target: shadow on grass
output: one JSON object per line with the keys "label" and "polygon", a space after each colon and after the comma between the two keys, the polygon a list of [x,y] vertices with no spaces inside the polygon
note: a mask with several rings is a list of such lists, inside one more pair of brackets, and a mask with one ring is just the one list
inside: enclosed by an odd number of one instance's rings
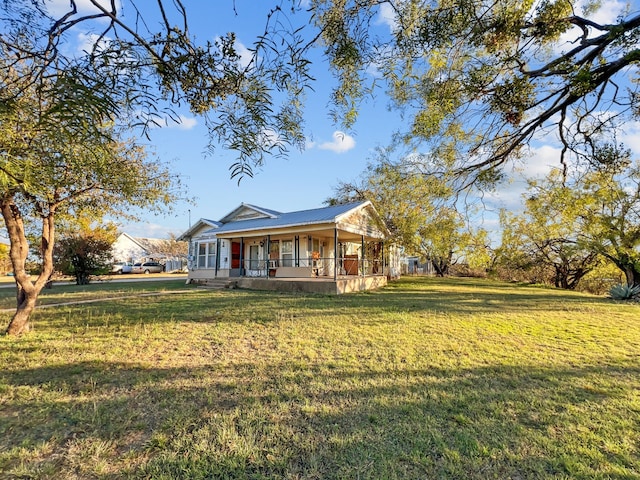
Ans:
{"label": "shadow on grass", "polygon": [[[392,283],[382,290],[337,296],[234,290],[213,291],[207,290],[196,290],[188,294],[163,297],[105,299],[90,306],[57,307],[57,314],[38,310],[33,314],[34,323],[43,322],[49,327],[92,326],[103,325],[107,317],[111,325],[148,324],[181,321],[210,323],[221,322],[243,322],[250,321],[269,322],[289,316],[301,317],[312,316],[348,316],[356,314],[375,323],[385,322],[384,314],[409,313],[468,315],[550,312],[564,312],[606,309],[613,304],[607,299],[558,290],[513,285],[497,282],[462,279],[437,279],[425,277],[408,277]],[[6,313],[1,316],[8,322],[10,314]],[[640,310],[640,305],[630,307]],[[69,321],[65,316],[74,318]]]}
{"label": "shadow on grass", "polygon": [[[39,296],[38,305],[43,305],[67,302],[79,299],[135,295],[140,293],[159,292],[166,290],[182,290],[195,287],[185,285],[184,279],[165,279],[153,281],[149,281],[130,279],[126,281],[115,280],[96,281],[86,285],[78,285],[56,284],[50,289],[44,289]],[[16,289],[15,284],[3,286],[0,290],[0,309],[15,309]]]}
{"label": "shadow on grass", "polygon": [[[186,295],[173,295],[169,297],[152,297],[142,300],[129,299],[109,300],[94,304],[90,307],[60,307],[74,316],[79,309],[86,312],[84,324],[90,326],[103,322],[102,317],[112,315],[113,322],[129,325],[142,322],[162,323],[168,321],[187,321],[200,323],[257,321],[266,322],[288,317],[301,318],[312,316],[326,317],[355,315],[377,321],[384,321],[385,314],[412,313],[461,315],[514,314],[525,313],[534,315],[538,312],[566,312],[603,309],[609,309],[613,303],[607,299],[557,291],[522,287],[497,294],[495,290],[455,291],[445,291],[425,287],[414,291],[388,289],[372,292],[339,296],[329,296],[231,290],[194,292]],[[51,319],[64,327],[69,323],[44,312],[36,313],[34,318]],[[640,314],[640,305],[627,307],[637,309]]]}
{"label": "shadow on grass", "polygon": [[[502,366],[455,369],[380,368],[376,371],[291,362],[258,365],[253,363],[219,364],[195,368],[154,368],[119,362],[78,362],[66,365],[5,371],[0,374],[0,388],[5,392],[0,420],[0,471],[10,472],[18,468],[18,446],[29,451],[43,442],[50,442],[50,454],[34,459],[30,479],[47,464],[57,478],[72,474],[82,477],[95,477],[98,460],[105,460],[113,465],[107,477],[153,478],[638,478],[640,466],[639,452],[640,412],[630,400],[639,387],[640,368],[637,364],[572,367],[550,369]],[[99,457],[83,456],[72,448],[81,445],[86,449],[99,441],[112,446]]]}

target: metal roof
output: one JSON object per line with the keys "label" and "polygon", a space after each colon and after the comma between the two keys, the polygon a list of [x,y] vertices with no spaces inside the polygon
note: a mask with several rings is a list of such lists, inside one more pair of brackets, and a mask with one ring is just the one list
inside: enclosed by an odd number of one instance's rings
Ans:
{"label": "metal roof", "polygon": [[270,218],[260,218],[228,222],[218,228],[212,229],[204,233],[214,233],[219,236],[224,233],[251,231],[273,228],[283,228],[297,226],[337,222],[341,216],[355,209],[363,207],[371,203],[367,201],[362,202],[356,202],[327,207],[286,213],[278,213],[277,216]]}
{"label": "metal roof", "polygon": [[192,235],[196,231],[202,227],[207,225],[214,228],[207,231],[212,231],[219,227],[224,225],[220,222],[208,219],[201,218],[197,222],[190,226],[188,230],[181,234],[176,240],[183,241],[188,240]]}

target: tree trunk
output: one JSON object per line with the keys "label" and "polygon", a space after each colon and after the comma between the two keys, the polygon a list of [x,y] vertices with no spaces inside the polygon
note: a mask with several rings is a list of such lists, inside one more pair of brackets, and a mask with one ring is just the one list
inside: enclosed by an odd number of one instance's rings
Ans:
{"label": "tree trunk", "polygon": [[441,257],[431,258],[432,267],[433,265],[437,277],[444,277],[448,274],[449,266],[449,261]]}
{"label": "tree trunk", "polygon": [[631,287],[638,285],[640,285],[640,271],[632,264],[630,265],[625,265],[624,267],[620,266],[624,273],[627,284]]}
{"label": "tree trunk", "polygon": [[25,333],[30,330],[29,319],[35,307],[38,296],[50,277],[53,271],[54,220],[55,208],[50,206],[46,214],[41,215],[42,223],[41,246],[42,262],[40,274],[34,283],[26,269],[26,262],[29,251],[29,245],[25,232],[25,227],[19,207],[15,203],[14,193],[6,193],[0,200],[0,208],[10,242],[9,256],[12,264],[17,291],[16,296],[16,311],[7,328],[5,333],[9,335],[16,335]]}
{"label": "tree trunk", "polygon": [[616,256],[610,255],[604,255],[608,258],[624,273],[627,285],[631,287],[638,285],[640,285],[640,261],[636,260],[636,257],[625,254]]}
{"label": "tree trunk", "polygon": [[35,307],[38,294],[33,291],[28,295],[18,284],[17,289],[17,308],[12,318],[6,331],[6,334],[11,335],[18,335],[26,333],[30,330],[30,325],[29,321],[31,314]]}

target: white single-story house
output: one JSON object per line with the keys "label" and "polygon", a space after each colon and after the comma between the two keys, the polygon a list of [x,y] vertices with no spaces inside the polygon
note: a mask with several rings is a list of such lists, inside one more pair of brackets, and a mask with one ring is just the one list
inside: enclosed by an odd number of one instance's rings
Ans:
{"label": "white single-story house", "polygon": [[243,288],[339,293],[375,288],[385,285],[388,277],[395,277],[399,271],[399,262],[395,249],[384,242],[390,234],[369,200],[328,207],[284,213],[244,203],[218,221],[201,219],[177,239],[189,242],[188,269],[188,282],[211,283],[222,280],[230,281]]}
{"label": "white single-story house", "polygon": [[117,238],[112,247],[112,254],[114,262],[129,262],[133,263],[147,261],[156,261],[165,265],[165,271],[181,270],[186,262],[185,254],[174,251],[167,247],[172,241],[165,239],[134,237],[126,233],[121,233]]}

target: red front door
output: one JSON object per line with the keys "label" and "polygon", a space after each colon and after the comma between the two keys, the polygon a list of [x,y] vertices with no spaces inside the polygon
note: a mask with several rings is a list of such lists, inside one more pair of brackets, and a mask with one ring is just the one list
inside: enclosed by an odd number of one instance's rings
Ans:
{"label": "red front door", "polygon": [[234,269],[239,269],[240,267],[241,248],[241,244],[238,242],[232,242],[231,247],[231,268]]}

